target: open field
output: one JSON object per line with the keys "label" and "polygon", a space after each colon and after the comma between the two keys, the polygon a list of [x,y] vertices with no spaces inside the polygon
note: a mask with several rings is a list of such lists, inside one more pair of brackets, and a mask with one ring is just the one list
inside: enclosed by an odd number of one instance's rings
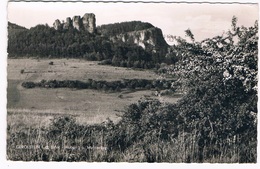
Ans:
{"label": "open field", "polygon": [[[32,59],[8,59],[8,124],[13,123],[17,120],[21,123],[26,124],[36,125],[40,122],[46,125],[51,118],[56,115],[71,115],[75,116],[78,122],[84,124],[100,123],[107,119],[108,117],[114,121],[118,120],[117,114],[120,114],[129,104],[137,102],[141,98],[145,97],[154,98],[159,98],[153,95],[153,91],[145,90],[129,92],[127,91],[117,92],[111,93],[88,89],[79,90],[66,88],[58,88],[52,89],[40,88],[26,89],[21,86],[21,83],[25,81],[30,81],[37,82],[43,80],[87,80],[87,79],[113,81],[124,79],[158,79],[160,77],[151,71],[146,70],[142,71],[135,70],[124,68],[115,67],[100,65],[96,62],[73,59],[46,59],[42,60]],[[174,102],[179,98],[160,97],[160,100],[170,102]],[[48,64],[53,61],[53,65]]]}
{"label": "open field", "polygon": [[[160,78],[156,74],[148,70],[140,71],[119,67],[115,67],[104,65],[98,65],[98,62],[81,60],[77,59],[44,59],[40,60],[34,59],[8,59],[8,80],[22,80],[39,81],[43,79],[48,80],[54,79],[59,80],[82,80],[86,79],[105,80],[110,81],[114,80],[127,79],[131,79],[135,78],[140,79],[151,79]],[[24,74],[19,73],[23,68]],[[53,62],[53,65],[49,65],[50,62]]]}

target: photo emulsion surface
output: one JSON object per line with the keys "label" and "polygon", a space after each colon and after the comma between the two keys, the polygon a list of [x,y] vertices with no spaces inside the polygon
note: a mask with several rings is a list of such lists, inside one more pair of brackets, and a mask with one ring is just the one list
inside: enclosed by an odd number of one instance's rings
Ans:
{"label": "photo emulsion surface", "polygon": [[228,3],[130,3],[58,2],[8,2],[8,8],[7,109],[7,160],[14,161],[117,162],[213,163],[257,163],[257,122],[258,24],[258,4]]}

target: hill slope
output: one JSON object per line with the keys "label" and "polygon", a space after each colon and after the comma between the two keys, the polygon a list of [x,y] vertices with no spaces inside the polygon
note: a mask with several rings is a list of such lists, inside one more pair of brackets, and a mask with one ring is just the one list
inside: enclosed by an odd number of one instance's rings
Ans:
{"label": "hill slope", "polygon": [[152,24],[139,21],[123,22],[96,27],[96,20],[94,14],[85,14],[82,18],[79,16],[74,16],[72,19],[68,17],[65,23],[61,23],[59,20],[55,20],[52,28],[47,25],[38,25],[29,29],[24,28],[15,24],[10,23],[8,27],[9,34],[8,49],[9,57],[20,57],[27,56],[40,57],[71,58],[83,58],[89,60],[105,61],[101,64],[111,64],[115,66],[145,68],[152,68],[164,61],[165,56],[167,52],[168,46],[163,37],[162,32],[159,28],[154,27]]}

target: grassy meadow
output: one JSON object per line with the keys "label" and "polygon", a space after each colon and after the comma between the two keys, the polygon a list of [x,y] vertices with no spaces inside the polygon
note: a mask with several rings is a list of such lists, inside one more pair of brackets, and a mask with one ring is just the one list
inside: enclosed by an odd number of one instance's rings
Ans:
{"label": "grassy meadow", "polygon": [[[162,162],[181,163],[202,162],[217,163],[254,162],[256,158],[256,141],[248,139],[246,144],[240,141],[246,139],[241,135],[216,140],[211,132],[206,136],[198,134],[201,129],[197,128],[199,121],[193,120],[188,124],[191,128],[187,128],[187,118],[178,112],[184,108],[175,107],[182,95],[175,93],[170,96],[164,95],[155,95],[157,89],[136,89],[132,90],[126,89],[119,91],[104,91],[92,89],[58,88],[24,88],[21,84],[26,81],[37,82],[43,80],[78,80],[83,81],[89,79],[111,81],[126,79],[160,79],[161,77],[150,70],[138,70],[100,65],[96,62],[73,59],[8,59],[8,70],[7,141],[7,159],[14,161],[76,161],[99,162]],[[206,120],[205,125],[208,125]]]}
{"label": "grassy meadow", "polygon": [[[63,88],[58,88],[52,89],[40,88],[26,89],[21,86],[21,83],[25,81],[30,81],[37,82],[43,80],[50,80],[54,79],[59,80],[83,80],[90,79],[111,81],[125,79],[156,79],[161,78],[153,72],[148,70],[136,70],[125,68],[100,65],[96,62],[74,59],[8,59],[8,97],[8,124],[16,123],[20,123],[28,125],[36,123],[38,121],[48,124],[49,119],[57,115],[71,115],[76,117],[77,121],[81,124],[87,124],[100,123],[109,118],[115,121],[119,120],[117,114],[119,114],[130,104],[136,102],[142,97],[157,98],[153,94],[154,91],[146,90],[127,91],[115,92],[105,92],[89,89],[80,89],[82,90]],[[174,102],[179,98],[167,97],[165,96],[160,99],[169,102]],[[53,65],[48,64],[53,61]]]}
{"label": "grassy meadow", "polygon": [[[68,152],[64,150],[54,154],[54,149],[48,150],[44,149],[39,156],[35,159],[35,154],[39,153],[37,149],[23,148],[20,146],[29,145],[37,145],[46,146],[46,144],[56,147],[57,143],[50,141],[55,138],[46,138],[46,131],[41,131],[52,126],[55,120],[64,118],[75,119],[75,123],[73,126],[80,127],[76,133],[81,133],[80,125],[86,126],[84,132],[93,130],[90,125],[99,125],[104,127],[103,124],[108,122],[107,119],[111,119],[115,124],[119,120],[122,113],[130,104],[134,103],[143,98],[159,98],[153,94],[156,91],[148,90],[125,90],[118,92],[107,92],[90,89],[49,88],[38,88],[26,89],[21,86],[22,82],[27,81],[38,82],[42,80],[83,80],[88,79],[112,81],[124,79],[145,79],[149,80],[161,78],[153,72],[148,70],[138,70],[100,65],[96,62],[73,59],[45,59],[41,60],[33,59],[8,59],[8,87],[7,91],[8,95],[7,114],[7,137],[8,142],[7,149],[7,157],[9,160],[49,160],[62,160],[71,161],[67,158]],[[107,159],[119,158],[117,157],[108,157],[104,150],[94,150],[91,155],[99,157],[90,157],[80,154],[86,151],[77,151],[77,155],[87,157],[87,159],[75,158],[80,161],[110,161]],[[88,135],[89,139],[88,146],[106,146],[99,137],[105,137],[106,133],[102,130],[102,134],[97,136],[96,133]],[[160,100],[164,102],[176,102],[180,96],[172,97],[161,96]],[[77,140],[85,140],[86,132],[83,137],[82,134]],[[120,152],[120,159],[124,161],[125,157]],[[95,145],[91,141],[99,139]],[[77,147],[84,147],[81,142]],[[65,158],[58,159],[61,154]],[[67,128],[64,125],[62,130]],[[108,156],[116,156],[111,154]],[[53,65],[48,63],[53,62]],[[69,144],[70,148],[73,145]],[[99,128],[97,132],[100,133]],[[59,141],[61,138],[57,138]]]}

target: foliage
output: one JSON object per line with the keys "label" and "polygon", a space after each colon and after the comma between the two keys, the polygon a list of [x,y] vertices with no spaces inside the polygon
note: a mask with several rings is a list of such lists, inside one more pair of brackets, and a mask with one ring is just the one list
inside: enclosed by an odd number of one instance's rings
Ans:
{"label": "foliage", "polygon": [[123,33],[128,32],[137,31],[146,29],[154,27],[152,24],[144,22],[138,21],[132,21],[130,22],[126,22],[116,23],[112,24],[102,25],[99,27],[97,27],[97,32],[101,33],[107,36],[112,36]]}
{"label": "foliage", "polygon": [[81,125],[77,124],[75,118],[71,116],[66,116],[60,117],[58,116],[53,118],[51,123],[48,127],[32,128],[23,128],[18,130],[12,131],[15,130],[9,127],[8,132],[9,136],[7,142],[8,142],[7,149],[8,149],[7,153],[10,159],[15,161],[19,160],[28,161],[106,161],[107,155],[105,145],[102,141],[104,136],[106,135],[106,129],[104,124],[96,125]]}
{"label": "foliage", "polygon": [[[111,120],[99,125],[87,126],[77,125],[74,119],[68,118],[55,118],[47,131],[47,143],[52,138],[56,138],[58,144],[65,145],[64,140],[71,145],[79,145],[84,147],[82,141],[87,141],[87,145],[103,145],[107,147],[107,151],[102,153],[97,156],[79,151],[74,160],[97,161],[123,161],[168,162],[228,162],[255,163],[257,159],[257,78],[258,70],[257,66],[258,48],[258,24],[248,28],[236,26],[237,19],[233,17],[232,22],[232,29],[223,35],[197,42],[190,30],[186,31],[192,42],[188,42],[181,38],[175,38],[178,43],[171,50],[178,59],[174,65],[167,67],[163,73],[172,74],[180,79],[170,85],[157,81],[152,81],[152,85],[158,87],[179,84],[185,96],[175,104],[163,103],[157,100],[149,100],[145,99],[130,105],[123,114],[120,121],[115,125]],[[12,160],[20,160],[13,156],[10,146],[18,142],[28,143],[32,137],[37,135],[33,129],[28,132],[20,131],[8,132],[8,154]],[[120,84],[129,85],[132,89],[145,82],[129,81]],[[64,157],[64,149],[60,148],[61,157],[53,160],[69,160]],[[92,80],[91,85],[98,88],[98,83]],[[36,83],[30,83],[29,88]],[[30,154],[37,155],[36,151]],[[36,158],[37,161],[43,158]],[[21,156],[27,160],[26,156]],[[34,158],[30,156],[29,160]]]}
{"label": "foliage", "polygon": [[107,142],[108,146],[114,149],[119,149],[120,151],[124,151],[128,148],[135,143],[140,141],[143,145],[156,142],[159,140],[169,140],[169,138],[177,136],[181,130],[179,127],[183,122],[183,121],[179,114],[176,110],[174,105],[168,104],[164,105],[157,100],[140,100],[138,103],[130,105],[122,116],[120,122],[114,127],[114,131],[113,137],[109,137]]}
{"label": "foliage", "polygon": [[[135,31],[153,27],[151,24],[134,21],[132,22],[128,22],[106,25],[104,25],[97,29],[104,33],[100,34],[99,33],[91,34],[86,31],[78,31],[77,29],[57,30],[47,25],[38,25],[29,29],[24,29],[17,26],[21,31],[13,31],[19,29],[14,29],[12,25],[9,26],[8,43],[8,49],[9,57],[27,57],[50,58],[81,58],[93,61],[101,61],[110,59],[113,66],[144,68],[154,68],[156,64],[164,61],[164,56],[160,56],[162,59],[154,58],[152,50],[144,49],[133,42],[129,43],[125,43],[120,41],[114,42],[109,38],[122,32]],[[103,62],[109,64],[110,62]]]}
{"label": "foliage", "polygon": [[[223,140],[227,139],[237,143],[241,146],[257,142],[257,128],[256,124],[257,104],[257,81],[258,31],[257,21],[254,26],[249,28],[236,26],[237,19],[234,17],[232,21],[232,30],[229,30],[226,34],[199,42],[192,41],[191,44],[185,40],[180,38],[176,38],[178,45],[174,46],[175,50],[181,53],[178,63],[168,69],[168,73],[179,77],[183,90],[187,93],[178,104],[179,110],[185,119],[187,125],[186,131],[190,132],[194,130],[198,130],[201,136],[200,143],[201,147],[222,144]],[[241,152],[244,157],[240,159],[240,162],[247,162],[252,160],[256,161],[256,155],[251,159],[246,158],[253,155],[246,155]],[[256,147],[251,148],[256,149]]]}
{"label": "foliage", "polygon": [[137,89],[146,90],[149,86],[149,89],[163,90],[167,89],[170,90],[174,90],[172,87],[173,80],[157,80],[137,79],[124,79],[120,81],[110,81],[110,82],[102,80],[99,81],[91,79],[86,80],[88,81],[82,82],[84,81],[74,80],[65,80],[61,81],[57,80],[53,80],[45,81],[47,80],[42,80],[39,82],[35,82],[27,81],[29,82],[24,82],[21,84],[23,87],[28,89],[31,88],[39,87],[44,88],[68,88],[85,89],[89,89],[102,90],[106,92],[109,91],[113,91],[118,92],[122,89]]}
{"label": "foliage", "polygon": [[222,144],[213,144],[206,146],[201,151],[201,136],[197,134],[201,129],[194,130],[190,132],[185,131],[185,127],[187,123],[176,105],[162,103],[157,100],[148,100],[144,99],[129,106],[119,122],[115,124],[109,119],[100,124],[88,125],[79,125],[74,116],[57,116],[53,118],[48,126],[37,128],[34,127],[20,128],[8,126],[7,153],[8,159],[16,161],[18,160],[29,161],[79,161],[102,162],[198,162],[255,162],[254,156],[256,152],[254,149],[255,144],[242,145],[235,142],[231,142],[226,139],[220,140]]}
{"label": "foliage", "polygon": [[[213,76],[221,76],[224,82],[235,80],[241,81],[247,92],[252,91],[250,90],[257,91],[257,81],[256,77],[257,71],[257,58],[258,48],[257,50],[258,42],[258,26],[257,21],[253,27],[247,28],[242,26],[233,28],[233,32],[231,29],[225,34],[221,36],[217,36],[211,39],[207,39],[201,42],[196,42],[188,43],[186,40],[176,36],[176,41],[179,43],[171,49],[174,50],[179,59],[178,64],[169,69],[168,73],[182,76],[181,79],[186,85],[188,88],[197,85],[194,83],[206,81]],[[233,18],[233,22],[237,21]]]}

